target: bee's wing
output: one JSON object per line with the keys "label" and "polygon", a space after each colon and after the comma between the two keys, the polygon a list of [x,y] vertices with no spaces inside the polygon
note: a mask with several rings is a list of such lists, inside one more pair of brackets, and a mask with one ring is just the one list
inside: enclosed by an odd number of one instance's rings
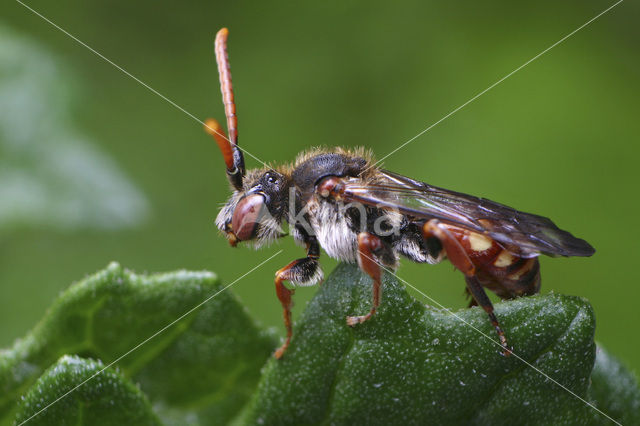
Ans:
{"label": "bee's wing", "polygon": [[486,199],[443,189],[385,170],[380,170],[381,176],[373,182],[364,184],[360,179],[347,180],[344,194],[347,199],[378,207],[397,210],[402,214],[419,219],[434,219],[486,234],[497,241],[514,254],[523,257],[532,257],[542,253],[553,256],[591,256],[595,251],[590,244],[566,231],[560,229],[548,218],[518,211],[512,208]]}

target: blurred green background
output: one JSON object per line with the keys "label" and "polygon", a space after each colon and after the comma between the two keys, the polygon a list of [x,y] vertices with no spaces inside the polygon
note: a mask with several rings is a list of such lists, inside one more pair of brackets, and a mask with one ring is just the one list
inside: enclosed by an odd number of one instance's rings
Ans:
{"label": "blurred green background", "polygon": [[[275,162],[291,161],[300,150],[316,145],[370,146],[380,158],[614,3],[605,1],[360,3],[351,1],[310,3],[121,1],[31,0],[26,3],[200,119],[223,116],[213,52],[213,36],[222,25],[230,28],[229,47],[238,106],[241,145],[262,159]],[[214,270],[227,284],[281,248],[283,253],[232,287],[258,321],[282,329],[280,306],[273,291],[273,272],[304,253],[288,238],[263,251],[230,248],[212,223],[228,192],[221,156],[201,125],[16,2],[6,2],[0,20],[0,345],[8,346],[36,323],[56,295],[71,283],[115,260],[137,271],[163,271],[181,268]],[[552,218],[558,225],[591,242],[598,251],[592,259],[542,259],[543,291],[584,296],[594,305],[597,319],[596,338],[634,370],[640,368],[640,342],[637,338],[639,287],[635,267],[638,263],[638,165],[640,37],[637,3],[626,1],[384,161],[388,169],[444,187],[481,196]],[[403,262],[398,274],[445,306],[456,309],[466,306],[463,278],[448,264],[424,266]],[[297,314],[316,290],[305,287],[296,293]],[[325,256],[321,261],[327,274],[336,264]],[[247,157],[249,168],[258,163]]]}

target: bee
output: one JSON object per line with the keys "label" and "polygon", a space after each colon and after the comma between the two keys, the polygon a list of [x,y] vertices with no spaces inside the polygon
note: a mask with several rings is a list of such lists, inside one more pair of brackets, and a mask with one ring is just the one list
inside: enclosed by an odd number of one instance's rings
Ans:
{"label": "bee", "polygon": [[222,153],[233,194],[218,214],[216,224],[233,247],[243,241],[258,248],[286,235],[281,226],[286,222],[295,241],[306,249],[306,256],[291,262],[275,273],[275,291],[283,309],[286,339],[274,355],[280,359],[289,346],[292,335],[291,313],[293,289],[286,286],[310,286],[322,282],[323,274],[319,261],[321,247],[329,257],[355,264],[372,279],[372,305],[368,313],[346,317],[346,324],[351,327],[365,322],[375,314],[381,303],[381,276],[383,268],[396,269],[401,256],[418,263],[436,264],[447,258],[464,276],[471,306],[478,305],[484,309],[497,333],[504,356],[512,352],[484,288],[492,291],[503,300],[539,293],[541,280],[538,256],[591,256],[595,251],[590,244],[559,228],[548,218],[523,212],[489,200],[440,188],[378,167],[370,153],[362,149],[314,149],[300,155],[292,165],[246,170],[242,152],[239,148],[236,111],[227,51],[228,30],[224,27],[216,35],[215,50],[228,131],[228,138],[217,121],[208,119],[204,129],[214,137]]}

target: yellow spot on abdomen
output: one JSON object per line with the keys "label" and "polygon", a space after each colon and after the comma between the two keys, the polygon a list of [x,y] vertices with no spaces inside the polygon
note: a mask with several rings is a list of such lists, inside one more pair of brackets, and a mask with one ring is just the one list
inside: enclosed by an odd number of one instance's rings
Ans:
{"label": "yellow spot on abdomen", "polygon": [[514,258],[508,251],[504,250],[503,250],[494,262],[494,266],[499,267],[504,267],[508,266],[512,264],[514,260]]}
{"label": "yellow spot on abdomen", "polygon": [[469,232],[468,239],[471,249],[475,251],[484,251],[488,249],[492,246],[492,240],[485,236],[481,234],[473,232]]}

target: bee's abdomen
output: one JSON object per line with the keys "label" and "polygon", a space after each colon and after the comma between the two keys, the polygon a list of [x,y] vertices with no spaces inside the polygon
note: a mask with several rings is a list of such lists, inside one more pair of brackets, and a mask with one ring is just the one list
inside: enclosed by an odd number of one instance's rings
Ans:
{"label": "bee's abdomen", "polygon": [[478,277],[482,284],[496,292],[502,298],[512,298],[518,296],[538,293],[540,287],[540,271],[538,257],[527,258],[516,256],[503,247],[496,241],[482,234],[456,227],[448,226],[448,230],[455,236],[476,268]]}

